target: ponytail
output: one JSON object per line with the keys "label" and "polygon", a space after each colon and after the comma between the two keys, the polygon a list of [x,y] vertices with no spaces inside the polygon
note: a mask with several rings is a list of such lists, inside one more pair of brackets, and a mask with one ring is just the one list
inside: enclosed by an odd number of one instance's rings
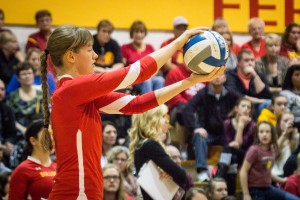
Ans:
{"label": "ponytail", "polygon": [[49,130],[50,118],[50,112],[48,104],[49,104],[48,100],[49,100],[48,90],[47,75],[47,57],[49,53],[47,49],[43,52],[42,53],[40,58],[41,60],[41,67],[42,87],[43,100],[44,116],[44,123],[42,135],[41,139],[42,147],[46,150],[47,150],[51,151],[53,148],[52,138]]}

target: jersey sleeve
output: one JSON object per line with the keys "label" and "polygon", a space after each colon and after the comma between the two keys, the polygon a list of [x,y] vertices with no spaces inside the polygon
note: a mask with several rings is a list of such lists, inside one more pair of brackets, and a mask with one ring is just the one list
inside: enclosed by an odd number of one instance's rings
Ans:
{"label": "jersey sleeve", "polygon": [[155,96],[154,92],[150,92],[140,96],[127,95],[123,93],[113,92],[96,100],[95,99],[95,104],[98,109],[103,113],[110,114],[132,114],[144,112],[148,110],[158,106],[158,103]]}
{"label": "jersey sleeve", "polygon": [[27,195],[26,197],[28,191],[27,184],[28,186],[27,180],[27,176],[25,172],[26,170],[21,168],[22,165],[21,165],[15,169],[11,176],[10,184],[9,189],[9,198],[10,200],[14,200],[27,199]]}
{"label": "jersey sleeve", "polygon": [[79,76],[72,80],[73,81],[68,81],[54,93],[54,98],[68,98],[73,97],[71,102],[75,105],[80,105],[84,103],[92,101],[100,97],[108,94],[113,91],[125,88],[128,86],[137,84],[142,82],[150,78],[157,70],[157,65],[155,60],[151,56],[147,56],[142,59],[132,64],[127,67],[123,68],[110,72],[98,74],[92,74]]}

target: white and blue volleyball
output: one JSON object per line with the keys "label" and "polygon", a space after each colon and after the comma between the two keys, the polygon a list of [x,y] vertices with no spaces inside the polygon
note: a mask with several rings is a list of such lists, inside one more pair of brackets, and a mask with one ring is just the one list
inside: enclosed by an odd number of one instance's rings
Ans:
{"label": "white and blue volleyball", "polygon": [[184,62],[189,69],[193,72],[199,74],[207,74],[213,71],[214,68],[217,67],[224,66],[228,58],[229,52],[227,44],[224,38],[218,33],[214,31],[208,30],[201,34],[193,36],[183,47],[183,54]]}

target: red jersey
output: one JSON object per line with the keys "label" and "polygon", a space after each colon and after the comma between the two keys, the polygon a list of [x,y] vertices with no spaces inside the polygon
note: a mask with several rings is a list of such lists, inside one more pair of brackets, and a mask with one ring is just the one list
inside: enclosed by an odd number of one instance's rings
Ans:
{"label": "red jersey", "polygon": [[11,177],[9,191],[9,200],[16,200],[29,199],[36,200],[47,199],[52,188],[53,184],[53,178],[56,172],[56,163],[51,162],[50,166],[46,167],[40,164],[38,160],[30,156],[29,156],[27,160],[23,161],[13,172]]}
{"label": "red jersey", "polygon": [[[181,103],[185,103],[192,97],[200,90],[205,87],[205,85],[208,83],[197,83],[197,84],[185,90],[168,101],[167,104],[169,111],[170,111],[179,104]],[[187,69],[188,68],[183,65],[178,66],[178,67],[171,70],[166,77],[165,82],[165,86],[167,86],[173,84],[177,82],[185,79],[189,77],[192,73],[191,71]]]}
{"label": "red jersey", "polygon": [[146,44],[146,48],[142,51],[138,51],[133,45],[133,43],[128,43],[130,44],[125,44],[121,46],[121,51],[122,57],[123,57],[127,60],[127,64],[131,64],[140,59],[153,52],[154,52],[154,49],[152,45],[148,44]]}
{"label": "red jersey", "polygon": [[253,53],[255,58],[257,58],[261,57],[266,54],[265,45],[265,41],[266,40],[262,39],[261,38],[260,43],[259,51],[256,51],[252,45],[250,40],[249,42],[243,44],[241,47],[241,49],[246,49],[244,48],[250,49]]}
{"label": "red jersey", "polygon": [[55,142],[55,147],[57,159],[57,173],[54,179],[54,184],[52,192],[50,193],[49,200],[80,199],[93,199],[98,200],[103,199],[103,177],[100,162],[102,151],[102,134],[100,112],[112,114],[129,114],[140,113],[158,106],[154,91],[141,96],[133,96],[122,93],[112,92],[116,90],[145,81],[158,70],[155,60],[151,57],[147,56],[127,67],[106,73],[83,75],[73,78],[69,75],[62,76],[57,83],[57,87],[52,97],[52,125]]}

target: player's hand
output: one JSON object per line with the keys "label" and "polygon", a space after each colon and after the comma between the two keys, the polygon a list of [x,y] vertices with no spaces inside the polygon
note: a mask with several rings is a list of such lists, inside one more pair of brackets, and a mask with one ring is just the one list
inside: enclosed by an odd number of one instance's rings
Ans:
{"label": "player's hand", "polygon": [[224,66],[220,67],[216,67],[211,73],[203,75],[199,74],[192,73],[191,77],[190,75],[191,81],[193,81],[194,83],[203,82],[209,82],[218,77],[224,74],[226,67]]}
{"label": "player's hand", "polygon": [[178,46],[178,50],[183,48],[184,44],[186,44],[189,39],[193,36],[199,34],[200,34],[209,29],[208,27],[198,27],[191,29],[187,30],[182,34],[175,40],[177,42]]}

